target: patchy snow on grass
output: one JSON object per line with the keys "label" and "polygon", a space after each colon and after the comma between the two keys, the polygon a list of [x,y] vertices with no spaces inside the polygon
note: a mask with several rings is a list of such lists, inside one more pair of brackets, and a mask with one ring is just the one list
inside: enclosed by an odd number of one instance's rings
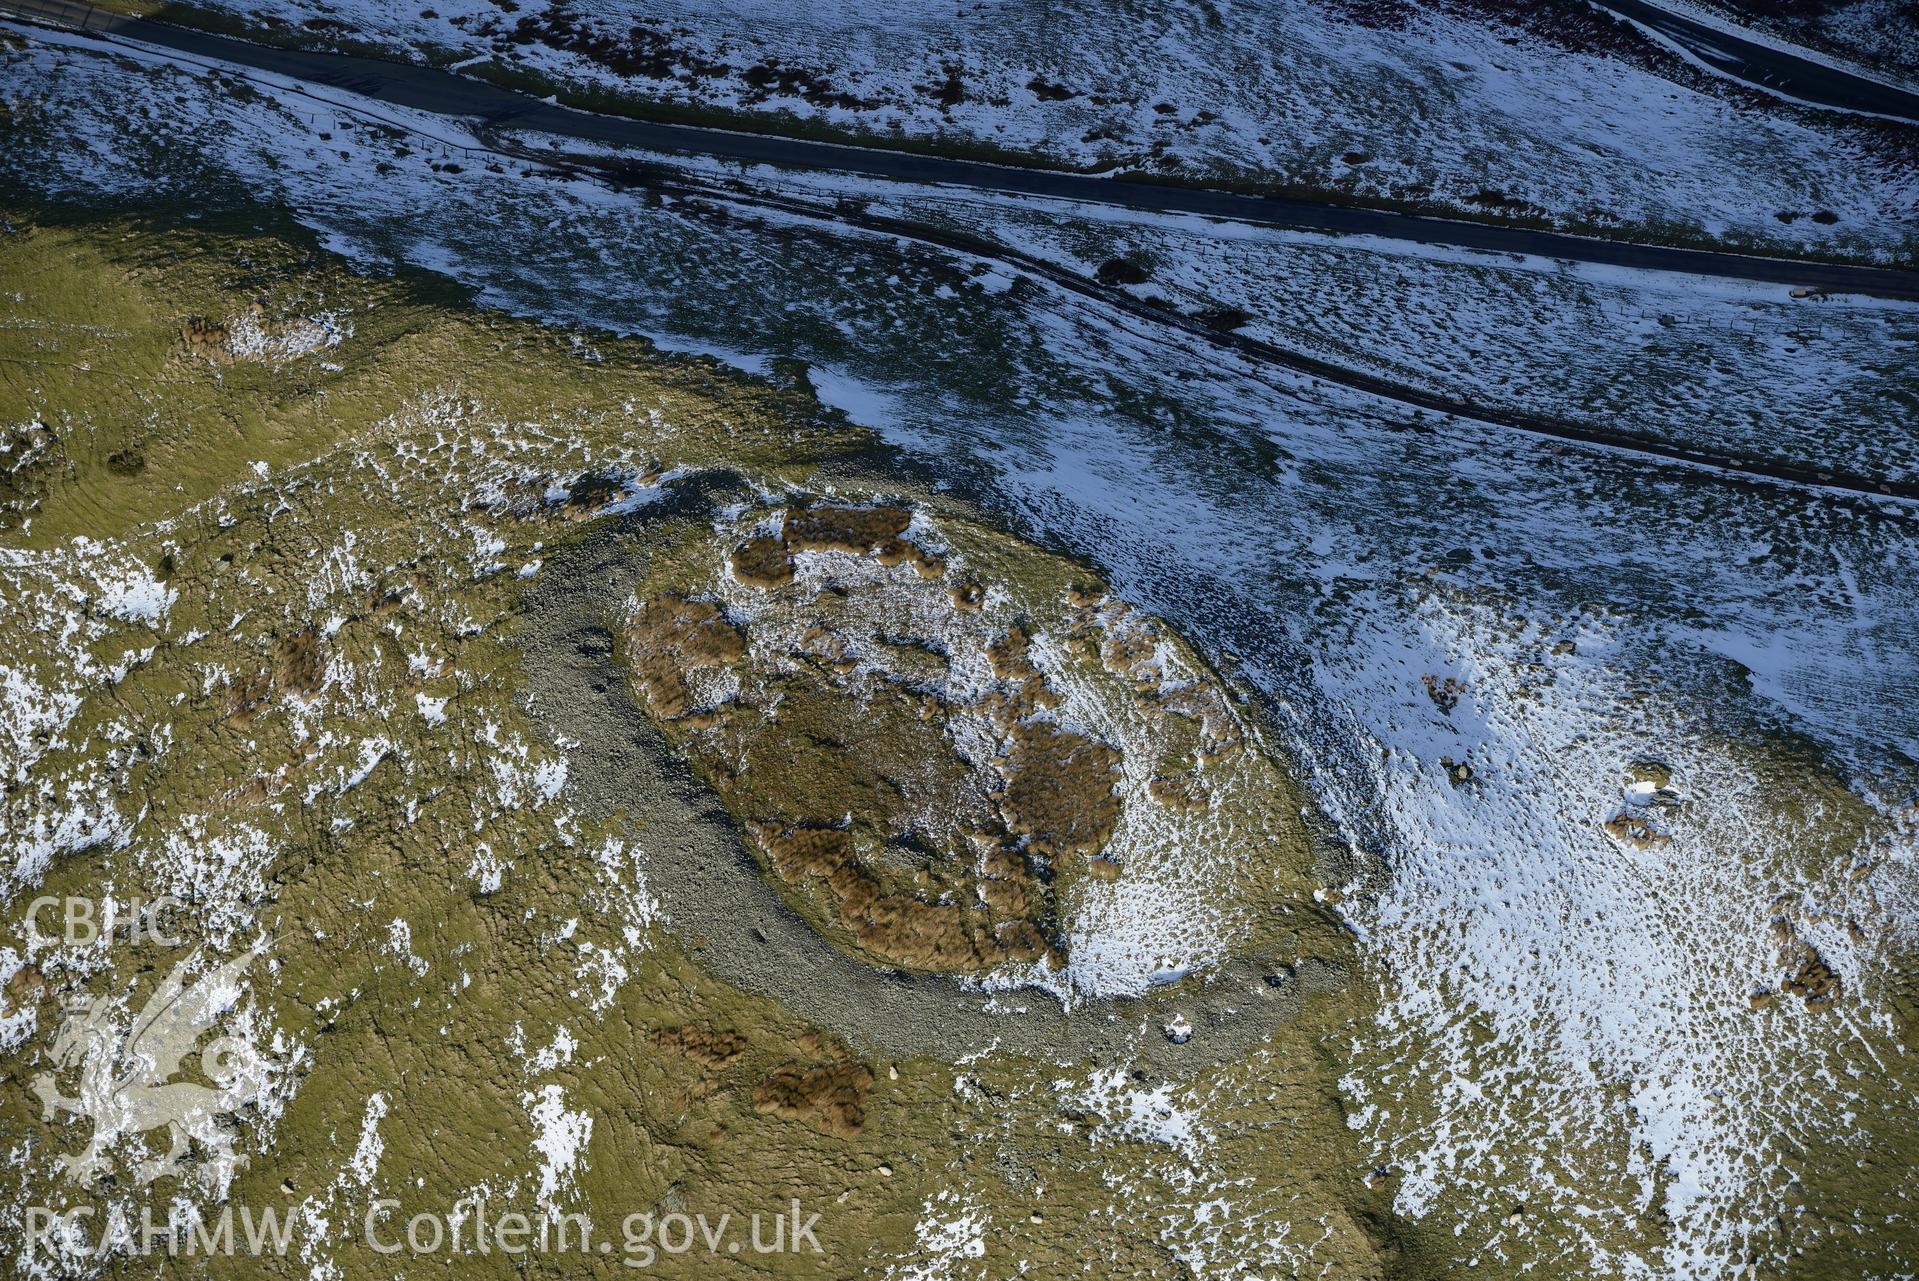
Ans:
{"label": "patchy snow on grass", "polygon": [[[1880,1122],[1861,1093],[1903,1063],[1883,1000],[1887,953],[1915,932],[1912,829],[1886,817],[1910,806],[1919,734],[1910,508],[1772,486],[1731,485],[1620,453],[1538,443],[1468,421],[1411,424],[1403,407],[1250,366],[1153,325],[1052,295],[949,258],[880,255],[796,218],[773,234],[677,200],[652,211],[583,183],[407,168],[385,188],[317,144],[282,104],[213,104],[188,81],[81,61],[31,72],[118,168],[77,162],[52,181],[109,193],[166,184],[90,102],[151,99],[223,162],[370,262],[416,254],[517,311],[662,335],[752,362],[792,354],[828,368],[823,394],[1027,532],[1087,557],[1123,596],[1182,624],[1212,658],[1237,654],[1343,836],[1382,868],[1381,884],[1342,887],[1385,1013],[1378,1044],[1356,1048],[1347,1090],[1357,1130],[1399,1174],[1395,1203],[1471,1253],[1629,1275],[1710,1276],[1790,1248],[1773,1221],[1801,1196],[1798,1163],[1841,1152]],[[1869,420],[1854,413],[1865,396],[1912,397],[1909,313],[1846,301],[1826,336],[1791,338],[1804,313],[1746,290],[1584,276],[1347,243],[1169,246],[1183,228],[1140,236],[1187,299],[1239,300],[1268,331],[1374,353],[1416,377],[1565,404],[1612,383],[1604,413],[1680,427],[1694,405],[1725,404],[1754,415],[1748,437],[1870,458],[1854,427],[1878,428],[1879,460],[1907,467],[1896,404]],[[35,850],[118,838],[105,775],[41,810]],[[1624,771],[1643,755],[1670,769],[1683,805],[1653,815],[1667,840],[1636,848],[1605,827],[1637,804]],[[1705,344],[1712,363],[1669,397],[1644,392],[1646,365],[1604,349],[1659,336]],[[610,845],[596,855],[633,948],[658,919],[640,850]],[[1831,1011],[1783,994],[1776,915],[1830,964],[1846,994]],[[445,403],[410,410],[447,434],[407,462],[442,469],[488,447],[490,425]],[[6,697],[58,732],[72,675],[24,668],[6,675]],[[486,739],[506,764],[484,804],[540,797],[537,752]],[[592,953],[580,999],[608,999],[626,973],[622,955]],[[1712,339],[1713,318],[1749,307],[1762,320],[1749,352]],[[49,634],[95,628],[75,597],[45,588]],[[1029,245],[1087,265],[1100,245],[1028,229]],[[1773,217],[1735,183],[1698,205]],[[1463,277],[1482,286],[1454,323],[1440,311]],[[1688,202],[1703,170],[1685,170],[1673,198]],[[1507,1224],[1514,1199],[1552,1210]],[[926,1212],[935,1227],[964,1218],[958,1205]],[[1874,1209],[1859,1224],[1866,1240],[1888,1226]]]}
{"label": "patchy snow on grass", "polygon": [[384,1142],[379,1133],[379,1125],[388,1113],[388,1101],[383,1093],[376,1092],[368,1098],[359,1138],[346,1173],[363,1188],[370,1187],[377,1172],[380,1159],[384,1151]]}
{"label": "patchy snow on grass", "polygon": [[424,977],[431,967],[427,961],[413,953],[411,927],[405,919],[396,917],[389,922],[386,933],[385,951],[401,960],[416,977]]}
{"label": "patchy snow on grass", "polygon": [[236,358],[283,363],[335,346],[352,333],[352,323],[336,313],[327,312],[308,317],[299,317],[272,327],[260,313],[249,310],[230,318],[227,323],[227,349]]}
{"label": "patchy snow on grass", "polygon": [[979,1261],[985,1257],[988,1223],[985,1214],[959,1194],[948,1190],[926,1200],[914,1227],[917,1259],[907,1263],[889,1264],[884,1274],[886,1281],[956,1281],[988,1275]]}
{"label": "patchy snow on grass", "polygon": [[559,1202],[574,1190],[577,1171],[586,1168],[587,1147],[592,1133],[593,1121],[585,1112],[566,1108],[564,1087],[549,1083],[537,1091],[524,1094],[521,1100],[536,1128],[533,1150],[541,1163],[538,1175],[537,1201],[548,1212],[557,1211]]}
{"label": "patchy snow on grass", "polygon": [[111,617],[156,626],[162,621],[178,596],[144,568],[135,568],[120,578],[106,581],[102,585],[101,610]]}
{"label": "patchy snow on grass", "polygon": [[1163,1081],[1150,1087],[1135,1084],[1124,1067],[1096,1073],[1079,1089],[1072,1080],[1062,1079],[1054,1084],[1063,1096],[1096,1118],[1095,1142],[1140,1141],[1164,1145],[1191,1161],[1201,1159],[1207,1136],[1196,1109],[1180,1096],[1179,1086]]}

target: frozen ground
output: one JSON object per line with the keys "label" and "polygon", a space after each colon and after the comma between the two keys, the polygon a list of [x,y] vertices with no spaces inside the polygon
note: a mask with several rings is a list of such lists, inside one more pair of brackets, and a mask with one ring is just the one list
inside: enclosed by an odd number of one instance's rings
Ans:
{"label": "frozen ground", "polygon": [[1756,459],[1791,460],[1897,481],[1919,476],[1919,385],[1906,372],[1919,345],[1919,306],[1857,298],[1794,298],[1786,287],[1462,252],[1363,237],[1331,237],[1042,201],[984,197],[816,175],[805,178],[711,164],[703,172],[778,195],[857,201],[871,212],[971,233],[1094,277],[1102,265],[1122,257],[1148,274],[1132,293],[1167,301],[1191,316],[1233,316],[1240,331],[1339,365],[1473,404],[1518,409]]}
{"label": "frozen ground", "polygon": [[606,0],[509,10],[480,0],[452,0],[432,7],[251,0],[211,6],[275,22],[300,39],[373,41],[443,61],[494,62],[561,81],[687,108],[766,113],[870,133],[990,146],[1075,166],[1325,188],[1366,196],[1438,203],[1477,214],[1528,213],[1575,224],[1704,235],[1874,257],[1909,255],[1914,247],[1910,210],[1918,197],[1913,132],[1788,107],[1696,74],[1574,6],[1522,7],[1495,17],[1386,0],[1262,3],[1167,0],[1034,6],[1010,3],[870,5],[628,3]]}
{"label": "frozen ground", "polygon": [[[1719,481],[1603,451],[1548,446],[1467,422],[1429,430],[1392,404],[1243,365],[1200,343],[977,263],[698,202],[650,200],[462,158],[454,174],[309,104],[35,46],[7,74],[46,106],[4,156],[9,182],[93,201],[275,199],[369,266],[419,263],[471,284],[489,302],[548,318],[641,333],[757,369],[779,356],[806,360],[819,392],[1038,539],[1079,553],[1257,687],[1344,835],[1386,869],[1377,885],[1346,887],[1384,1005],[1380,1039],[1352,1049],[1351,1115],[1397,1179],[1397,1208],[1458,1236],[1460,1257],[1629,1276],[1711,1276],[1843,1239],[1863,1272],[1896,1272],[1883,1229],[1910,1216],[1903,1190],[1848,1204],[1824,1199],[1820,1173],[1868,1148],[1879,1128],[1911,1126],[1911,1075],[1882,998],[1889,959],[1912,944],[1919,605],[1919,534],[1911,507]],[[1648,314],[1710,346],[1719,387],[1640,389],[1627,411],[1678,431],[1709,398],[1760,416],[1754,438],[1791,427],[1800,443],[1909,467],[1908,456],[1851,441],[1876,385],[1912,412],[1909,311],[1819,303],[1833,337],[1787,338],[1805,311],[1735,291],[1679,304],[1672,282],[1550,278],[1535,265],[1470,263],[1313,241],[1212,239],[1183,226],[1055,232],[991,211],[1032,246],[1079,259],[1078,236],[1139,236],[1183,290],[1215,292],[1245,273],[1324,271],[1346,317],[1303,319],[1325,296],[1272,279],[1259,323],[1462,388],[1479,375],[1511,397],[1572,405],[1615,383]],[[1785,1000],[1757,1019],[1747,997],[1780,981],[1769,924],[1782,894],[1845,983],[1849,1001],[1827,1017]],[[1634,850],[1601,828],[1625,808],[1629,767],[1658,759],[1683,802],[1659,821],[1669,843]],[[1716,307],[1746,311],[1764,341],[1710,343]],[[1485,283],[1480,318],[1443,315],[1456,272]],[[1411,312],[1366,281],[1401,272]],[[1583,290],[1625,301],[1586,311]]]}

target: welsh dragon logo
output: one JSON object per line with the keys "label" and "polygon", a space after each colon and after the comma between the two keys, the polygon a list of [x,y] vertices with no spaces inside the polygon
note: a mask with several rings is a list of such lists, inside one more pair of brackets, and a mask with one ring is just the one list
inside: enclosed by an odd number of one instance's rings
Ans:
{"label": "welsh dragon logo", "polygon": [[[183,1072],[196,1046],[239,997],[241,977],[266,948],[266,940],[188,985],[188,975],[201,953],[197,950],[177,966],[124,1027],[122,999],[106,995],[70,1009],[51,1051],[59,1072],[40,1072],[31,1083],[49,1121],[62,1112],[92,1121],[94,1132],[82,1152],[59,1158],[63,1174],[86,1187],[114,1163],[109,1153],[125,1138],[165,1129],[169,1151],[134,1165],[130,1173],[139,1187],[182,1171],[191,1140],[207,1151],[209,1163],[223,1179],[245,1162],[223,1121],[263,1093],[267,1065],[246,1043],[227,1036],[212,1040],[199,1052],[199,1066],[209,1084],[171,1079]],[[78,1086],[72,1098],[60,1093],[57,1076],[77,1070]]]}

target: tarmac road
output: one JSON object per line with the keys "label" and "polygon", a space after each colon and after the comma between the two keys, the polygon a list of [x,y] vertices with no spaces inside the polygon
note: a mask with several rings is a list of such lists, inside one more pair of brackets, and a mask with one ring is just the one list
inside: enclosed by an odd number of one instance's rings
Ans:
{"label": "tarmac road", "polygon": [[1588,0],[1594,7],[1640,24],[1725,75],[1793,99],[1818,105],[1919,122],[1919,93],[1852,72],[1779,47],[1698,22],[1682,12],[1672,11],[1644,0]]}
{"label": "tarmac road", "polygon": [[[1429,217],[1400,212],[988,163],[947,157],[609,116],[548,103],[525,94],[439,69],[335,53],[279,48],[108,12],[74,0],[0,0],[0,13],[83,29],[349,92],[409,109],[480,120],[485,126],[535,130],[587,142],[722,159],[956,186],[1323,232],[1351,234],[1605,265],[1758,281],[1809,289],[1919,299],[1919,272],[1618,241],[1505,225]],[[1802,82],[1813,75],[1785,56],[1755,44],[1739,56],[1770,75],[1787,66]],[[1817,84],[1855,94],[1876,83],[1819,67]],[[1622,14],[1638,0],[1618,0]]]}

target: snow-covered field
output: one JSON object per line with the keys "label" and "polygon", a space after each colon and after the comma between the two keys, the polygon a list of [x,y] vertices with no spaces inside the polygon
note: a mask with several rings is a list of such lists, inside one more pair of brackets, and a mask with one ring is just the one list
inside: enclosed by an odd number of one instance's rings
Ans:
{"label": "snow-covered field", "polygon": [[[1429,430],[1391,403],[1273,371],[982,262],[690,200],[658,203],[463,156],[452,174],[327,107],[36,45],[7,68],[25,96],[47,98],[32,135],[1,157],[10,183],[90,200],[219,201],[221,192],[284,203],[334,247],[376,267],[401,261],[445,272],[496,305],[558,321],[634,332],[757,370],[777,356],[804,359],[819,393],[1035,538],[1097,563],[1124,597],[1171,619],[1258,689],[1323,807],[1377,871],[1341,904],[1364,943],[1383,1013],[1377,1040],[1350,1048],[1352,1122],[1395,1173],[1397,1209],[1458,1235],[1460,1253],[1561,1273],[1712,1278],[1857,1228],[1867,1266],[1891,1274],[1905,1261],[1871,1252],[1904,1203],[1817,1204],[1817,1174],[1912,1120],[1911,1073],[1884,1002],[1888,969],[1914,945],[1915,786],[1919,786],[1919,524],[1910,505],[1739,484],[1606,451],[1547,445],[1467,421]],[[947,214],[1071,263],[1110,237],[1159,256],[1162,288],[1245,308],[1271,336],[1442,387],[1571,413],[1628,415],[1646,429],[1709,433],[1911,473],[1913,310],[1632,276],[1578,277],[1542,267],[1300,237],[1226,235],[1181,224],[1072,227],[1011,204]],[[1834,183],[1886,230],[1890,193],[1827,144],[1768,131],[1726,168],[1698,165],[1703,125],[1683,112],[1619,143],[1679,149],[1660,186],[1715,219],[1770,218],[1765,183]],[[1749,998],[1783,982],[1771,925],[1786,913],[1841,976],[1849,1001],[1825,1015],[1783,998],[1759,1016]],[[1447,100],[1461,131],[1503,116],[1481,61]],[[1598,91],[1557,56],[1561,139],[1582,137]],[[1456,159],[1542,173],[1538,139],[1481,135],[1488,150]],[[1642,153],[1619,167],[1586,155],[1582,169],[1644,195]],[[1657,762],[1678,804],[1651,808],[1627,786]],[[1267,44],[1336,65],[1375,65],[1351,42],[1331,54],[1308,42]],[[1638,847],[1604,825],[1639,815],[1660,838]],[[1813,165],[1768,176],[1774,144]],[[1731,111],[1662,84],[1688,110]],[[1511,104],[1540,87],[1503,73]],[[1531,67],[1523,47],[1479,54]],[[1352,42],[1392,35],[1341,26]]]}
{"label": "snow-covered field", "polygon": [[1735,91],[1674,61],[1649,71],[1651,51],[1577,7],[1491,18],[1385,0],[1140,1],[1124,4],[913,3],[896,5],[647,2],[607,0],[510,10],[481,0],[453,0],[427,8],[313,0],[213,4],[305,40],[347,39],[404,48],[416,57],[499,63],[554,80],[686,108],[766,113],[863,132],[988,146],[1076,166],[1331,189],[1366,196],[1437,203],[1477,214],[1530,213],[1581,225],[1714,236],[1866,256],[1911,255],[1919,180],[1913,136],[1830,113],[1806,112]]}
{"label": "snow-covered field", "polygon": [[1834,6],[1811,25],[1816,34],[1842,49],[1855,49],[1870,58],[1907,76],[1919,75],[1919,10],[1908,0],[1851,0]]}

